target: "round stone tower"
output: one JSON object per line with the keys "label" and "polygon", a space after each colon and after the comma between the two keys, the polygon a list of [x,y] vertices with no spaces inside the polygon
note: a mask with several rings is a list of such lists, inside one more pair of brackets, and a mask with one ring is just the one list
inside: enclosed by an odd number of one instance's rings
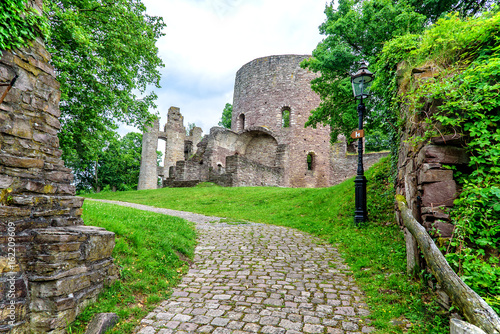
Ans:
{"label": "round stone tower", "polygon": [[[331,161],[331,147],[329,143],[329,137],[330,129],[319,125],[316,129],[303,127],[312,110],[317,108],[320,102],[319,96],[311,90],[310,81],[318,76],[300,67],[300,62],[312,56],[306,55],[278,55],[256,59],[246,64],[237,72],[234,90],[232,122],[232,130],[240,133],[259,126],[267,128],[273,133],[280,147],[285,147],[283,164],[284,170],[283,186],[292,187],[322,187],[331,185],[332,166]],[[253,142],[253,146],[260,147]]]}

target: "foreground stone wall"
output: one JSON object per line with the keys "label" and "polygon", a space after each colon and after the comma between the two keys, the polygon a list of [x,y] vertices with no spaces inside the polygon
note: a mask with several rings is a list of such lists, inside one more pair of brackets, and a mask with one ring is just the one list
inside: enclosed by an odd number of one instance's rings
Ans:
{"label": "foreground stone wall", "polygon": [[[0,82],[9,82],[16,74],[19,78],[0,106],[0,332],[19,333],[63,333],[66,325],[71,322],[86,304],[94,299],[104,284],[116,279],[117,273],[111,257],[114,244],[114,234],[103,229],[84,226],[81,218],[83,199],[76,197],[71,170],[64,166],[57,136],[60,126],[58,119],[60,115],[59,102],[61,94],[54,70],[49,64],[50,54],[46,52],[42,39],[36,39],[30,47],[2,52],[0,62]],[[29,5],[41,12],[42,1],[30,1]],[[0,87],[0,94],[4,93],[5,87]]]}
{"label": "foreground stone wall", "polygon": [[[424,142],[415,142],[411,138],[424,136],[426,117],[435,113],[438,105],[434,100],[426,103],[422,110],[409,110],[407,106],[401,110],[402,116],[406,121],[400,142],[396,188],[397,194],[404,195],[413,216],[425,227],[429,234],[435,237],[448,238],[452,236],[454,225],[451,224],[447,209],[453,206],[453,201],[459,196],[459,190],[453,176],[453,171],[444,166],[454,166],[460,170],[466,168],[469,158],[464,148],[463,138],[459,135],[445,135],[433,138]],[[415,274],[425,265],[418,249],[417,244],[411,233],[404,229],[407,249],[408,274]],[[430,68],[413,70],[414,84],[418,85],[421,81],[431,77],[435,74],[434,69]],[[445,307],[449,307],[449,300],[447,295],[438,289],[438,296]],[[402,225],[401,217],[397,217]]]}

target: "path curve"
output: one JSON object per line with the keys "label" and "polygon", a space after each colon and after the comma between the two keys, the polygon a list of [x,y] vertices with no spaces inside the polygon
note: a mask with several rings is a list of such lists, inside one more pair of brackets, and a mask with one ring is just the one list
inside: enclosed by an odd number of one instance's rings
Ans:
{"label": "path curve", "polygon": [[247,333],[280,334],[319,333],[341,334],[371,332],[375,329],[369,326],[368,311],[363,294],[356,285],[351,272],[335,248],[320,239],[291,228],[255,223],[220,223],[221,218],[118,201],[98,200],[104,202],[180,217],[196,223],[198,231],[198,245],[195,250],[194,263],[174,291],[171,297],[146,316],[136,330],[137,334],[226,333],[242,334]]}

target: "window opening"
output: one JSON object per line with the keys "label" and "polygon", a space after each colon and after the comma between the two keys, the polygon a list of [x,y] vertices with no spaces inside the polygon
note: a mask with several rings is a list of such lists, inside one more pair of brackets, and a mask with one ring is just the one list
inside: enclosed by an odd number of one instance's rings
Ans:
{"label": "window opening", "polygon": [[290,127],[290,109],[288,108],[284,108],[282,111],[282,126],[283,128],[287,128]]}
{"label": "window opening", "polygon": [[245,128],[245,116],[244,114],[240,114],[239,118],[240,120],[240,130],[244,130]]}
{"label": "window opening", "polygon": [[307,169],[311,171],[313,170],[313,162],[314,158],[312,153],[309,153],[307,156]]}

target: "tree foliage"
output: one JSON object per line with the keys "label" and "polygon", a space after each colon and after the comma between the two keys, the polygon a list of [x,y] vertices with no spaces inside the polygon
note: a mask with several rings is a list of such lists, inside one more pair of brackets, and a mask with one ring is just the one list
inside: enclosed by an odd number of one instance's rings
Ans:
{"label": "tree foliage", "polygon": [[218,124],[218,125],[229,129],[231,128],[232,114],[232,106],[230,103],[226,103],[226,104],[223,110],[221,120]]}
{"label": "tree foliage", "polygon": [[[146,93],[147,86],[152,84],[159,88],[160,77],[159,68],[164,65],[157,55],[156,41],[162,34],[163,22],[161,18],[147,15],[143,4],[138,0],[47,0],[46,4],[51,30],[48,48],[52,55],[52,62],[56,70],[62,93],[60,106],[62,129],[59,136],[64,161],[78,173],[94,163],[99,153],[112,138],[119,122],[141,127],[153,118],[148,109],[154,107],[155,93]],[[145,94],[140,99],[136,94]]]}
{"label": "tree foliage", "polygon": [[7,50],[26,45],[29,41],[34,39],[39,36],[46,36],[48,28],[46,19],[32,8],[27,6],[27,0],[2,0],[0,3],[0,51]]}
{"label": "tree foliage", "polygon": [[[500,15],[498,7],[485,11],[495,1],[435,0],[340,0],[337,9],[332,4],[326,8],[326,20],[319,29],[326,37],[313,52],[313,57],[303,62],[303,66],[322,75],[312,82],[312,88],[321,96],[321,104],[311,115],[306,125],[314,126],[319,123],[331,125],[334,139],[338,133],[347,134],[356,128],[356,109],[350,86],[350,74],[357,70],[361,60],[368,61],[370,70],[376,74],[372,89],[373,96],[368,101],[367,129],[369,134],[383,128],[392,134],[394,150],[399,142],[399,128],[405,121],[399,111],[403,103],[409,103],[408,107],[416,112],[426,112],[427,132],[420,140],[445,133],[461,133],[467,140],[466,148],[472,154],[469,170],[456,170],[455,175],[461,184],[462,192],[450,214],[456,227],[454,235],[443,249],[449,261],[466,282],[499,312],[500,308],[500,269],[498,258],[500,239],[499,219],[500,215],[500,131],[498,127],[500,120],[500,61],[500,37]],[[411,79],[411,69],[430,64],[441,71],[438,75],[416,85],[400,86]],[[438,110],[432,115],[425,109],[433,101],[440,101]],[[446,14],[453,11],[460,13]]]}
{"label": "tree foliage", "polygon": [[118,190],[129,190],[136,189],[138,182],[140,168],[142,148],[142,134],[133,132],[129,132],[122,139],[115,135],[107,139],[105,143],[106,147],[101,151],[98,152],[93,164],[84,169],[79,169],[76,174],[78,190],[92,190],[97,191],[107,188]]}

